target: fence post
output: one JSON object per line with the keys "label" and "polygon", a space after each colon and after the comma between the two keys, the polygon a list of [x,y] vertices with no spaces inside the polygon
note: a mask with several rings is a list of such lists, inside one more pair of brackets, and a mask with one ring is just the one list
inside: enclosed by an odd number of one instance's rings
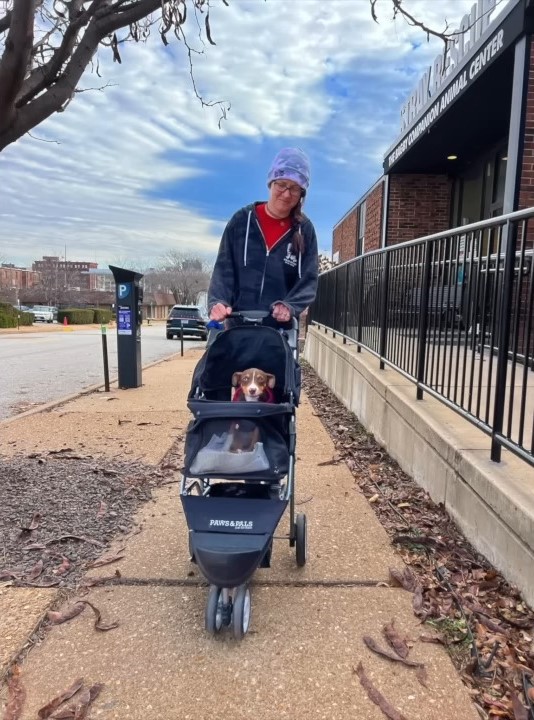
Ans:
{"label": "fence post", "polygon": [[390,262],[389,258],[391,253],[386,250],[383,255],[385,255],[382,276],[381,303],[380,332],[379,354],[380,360],[380,369],[383,370],[385,366],[383,359],[385,357],[387,345],[387,335],[388,331],[387,322],[388,297],[389,281],[389,266]]}
{"label": "fence post", "polygon": [[425,242],[425,252],[423,276],[423,285],[419,309],[418,348],[417,381],[417,400],[423,400],[423,391],[421,385],[424,381],[425,373],[425,363],[427,340],[428,314],[428,302],[432,263],[432,246],[430,241]]}
{"label": "fence post", "polygon": [[349,263],[347,263],[345,267],[346,268],[345,277],[345,289],[343,305],[343,344],[346,344],[347,340],[348,312],[348,288],[349,284],[348,280],[349,272]]}
{"label": "fence post", "polygon": [[[497,364],[491,451],[491,460],[495,462],[501,462],[501,446],[496,436],[502,434],[506,394],[506,382],[508,366],[508,349],[511,320],[513,286],[517,229],[517,224],[512,225],[508,219],[503,232],[503,238],[505,249],[502,296],[502,301],[500,311],[498,341]],[[499,261],[497,257],[497,268]]]}
{"label": "fence post", "polygon": [[364,286],[365,268],[364,264],[365,260],[365,255],[363,255],[358,258],[357,262],[359,263],[359,271],[358,275],[359,281],[358,293],[359,295],[357,309],[357,332],[356,336],[357,340],[357,352],[361,353],[362,327],[363,306],[364,298]]}

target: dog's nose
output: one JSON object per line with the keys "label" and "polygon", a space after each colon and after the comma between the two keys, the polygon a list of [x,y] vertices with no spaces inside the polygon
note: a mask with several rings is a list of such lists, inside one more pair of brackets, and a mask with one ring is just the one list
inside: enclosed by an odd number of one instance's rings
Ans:
{"label": "dog's nose", "polygon": [[255,387],[250,387],[249,390],[250,395],[255,395],[257,390]]}

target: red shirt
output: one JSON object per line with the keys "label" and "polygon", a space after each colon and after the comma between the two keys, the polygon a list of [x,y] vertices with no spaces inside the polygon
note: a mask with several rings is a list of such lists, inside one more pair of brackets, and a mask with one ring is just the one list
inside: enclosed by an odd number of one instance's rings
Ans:
{"label": "red shirt", "polygon": [[266,211],[266,203],[256,206],[257,217],[268,249],[270,250],[290,229],[292,225],[292,221],[291,218],[280,219],[271,217]]}

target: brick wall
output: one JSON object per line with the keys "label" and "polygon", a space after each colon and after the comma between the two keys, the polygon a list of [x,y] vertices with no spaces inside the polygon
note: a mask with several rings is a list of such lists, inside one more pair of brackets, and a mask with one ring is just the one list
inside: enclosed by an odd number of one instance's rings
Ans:
{"label": "brick wall", "polygon": [[357,208],[353,208],[341,222],[334,228],[333,235],[333,243],[332,248],[333,254],[339,251],[339,262],[341,263],[355,257],[356,253],[357,227],[357,223],[358,215]]}
{"label": "brick wall", "polygon": [[519,159],[521,166],[521,172],[518,203],[518,209],[522,209],[534,206],[534,43],[531,43],[530,52],[530,68],[529,72],[525,113],[524,136],[523,157]]}
{"label": "brick wall", "polygon": [[387,235],[386,245],[391,245],[410,240],[450,228],[450,211],[452,182],[446,175],[414,174],[391,174],[389,181],[389,189]]}
{"label": "brick wall", "polygon": [[365,238],[364,252],[368,252],[379,249],[381,245],[383,202],[384,182],[380,182],[366,198]]}

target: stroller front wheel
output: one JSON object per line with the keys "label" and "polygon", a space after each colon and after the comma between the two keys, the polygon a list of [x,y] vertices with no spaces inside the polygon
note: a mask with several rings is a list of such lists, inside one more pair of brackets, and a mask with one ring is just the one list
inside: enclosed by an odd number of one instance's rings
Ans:
{"label": "stroller front wheel", "polygon": [[307,558],[307,521],[305,513],[300,513],[296,515],[295,524],[295,533],[296,555],[296,562],[298,567],[302,567],[305,565]]}
{"label": "stroller front wheel", "polygon": [[211,584],[209,591],[205,612],[205,628],[207,632],[213,635],[219,633],[223,625],[224,606],[221,588]]}
{"label": "stroller front wheel", "polygon": [[240,585],[236,590],[233,599],[233,609],[232,616],[233,634],[236,639],[242,639],[249,629],[251,609],[251,602],[250,589],[245,585]]}

